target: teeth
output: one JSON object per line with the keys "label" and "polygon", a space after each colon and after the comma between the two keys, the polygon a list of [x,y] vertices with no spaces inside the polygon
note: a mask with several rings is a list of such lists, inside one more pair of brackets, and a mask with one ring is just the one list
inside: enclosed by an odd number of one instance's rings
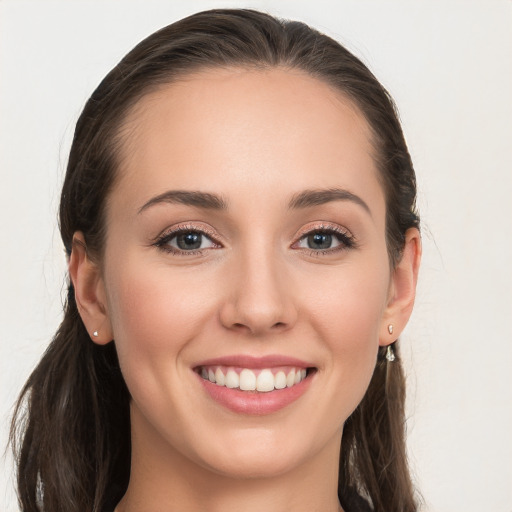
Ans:
{"label": "teeth", "polygon": [[231,369],[227,371],[225,382],[225,386],[229,388],[238,388],[240,383],[239,375],[233,370]]}
{"label": "teeth", "polygon": [[256,388],[256,378],[255,373],[248,369],[243,369],[240,373],[240,389],[247,391],[254,391]]}
{"label": "teeth", "polygon": [[220,386],[224,386],[225,384],[225,377],[220,368],[218,368],[215,373],[215,379],[216,383]]}
{"label": "teeth", "polygon": [[287,387],[291,387],[294,385],[295,381],[295,370],[293,370],[287,375],[286,382]]}
{"label": "teeth", "polygon": [[283,371],[279,371],[275,376],[275,384],[274,384],[276,389],[282,389],[286,387],[286,376],[284,372]]}
{"label": "teeth", "polygon": [[275,386],[275,381],[274,376],[270,370],[266,369],[261,371],[257,378],[256,385],[256,390],[260,392],[264,392],[273,391]]}
{"label": "teeth", "polygon": [[299,383],[306,377],[307,373],[306,369],[302,368],[292,368],[288,370],[279,370],[274,374],[271,369],[263,369],[255,371],[245,368],[238,372],[233,368],[214,367],[208,368],[202,367],[200,373],[202,378],[218,385],[234,389],[235,388],[245,391],[269,392],[275,389],[283,389],[287,387],[291,387]]}

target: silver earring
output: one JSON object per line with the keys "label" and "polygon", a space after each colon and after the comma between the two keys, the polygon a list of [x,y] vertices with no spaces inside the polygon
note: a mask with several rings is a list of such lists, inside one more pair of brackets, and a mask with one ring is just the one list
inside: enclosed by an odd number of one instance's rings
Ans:
{"label": "silver earring", "polygon": [[390,345],[387,346],[386,355],[386,359],[388,362],[392,362],[395,361],[396,358],[392,347]]}
{"label": "silver earring", "polygon": [[388,332],[391,336],[393,333],[393,326],[394,325],[390,324],[388,326]]}
{"label": "silver earring", "polygon": [[98,331],[94,331],[93,334],[94,337],[98,337],[99,336]]}

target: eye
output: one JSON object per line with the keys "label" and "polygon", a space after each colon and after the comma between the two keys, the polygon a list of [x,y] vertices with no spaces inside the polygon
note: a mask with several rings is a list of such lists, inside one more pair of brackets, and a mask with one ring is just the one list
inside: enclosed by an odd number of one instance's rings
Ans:
{"label": "eye", "polygon": [[338,251],[354,247],[355,243],[353,236],[337,227],[321,227],[310,231],[303,235],[296,244],[294,248],[304,249],[308,250],[312,253],[321,254]]}
{"label": "eye", "polygon": [[315,249],[320,250],[331,249],[340,245],[340,242],[333,234],[325,232],[317,232],[308,235],[302,238],[299,242],[299,247],[304,248]]}
{"label": "eye", "polygon": [[175,235],[170,238],[167,243],[172,247],[176,247],[178,249],[187,251],[207,248],[215,245],[207,236],[200,232],[194,231],[190,231],[186,232],[183,232]]}
{"label": "eye", "polygon": [[154,245],[163,250],[169,252],[176,254],[196,254],[201,253],[204,249],[217,248],[221,246],[214,241],[210,235],[199,229],[195,228],[177,227],[166,232],[155,241]]}

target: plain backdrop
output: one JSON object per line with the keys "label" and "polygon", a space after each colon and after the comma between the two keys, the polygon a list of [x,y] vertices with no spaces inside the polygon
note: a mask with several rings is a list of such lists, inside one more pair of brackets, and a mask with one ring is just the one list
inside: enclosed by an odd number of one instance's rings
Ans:
{"label": "plain backdrop", "polygon": [[[326,1],[138,1],[0,1],[0,390],[0,444],[4,449],[14,399],[60,323],[65,276],[65,259],[56,224],[59,193],[74,125],[83,104],[103,76],[136,43],[154,30],[193,12],[207,8],[230,6],[259,8],[281,16],[303,20],[341,41],[366,62],[396,99],[417,173],[419,186],[419,206],[423,222],[424,257],[415,312],[402,340],[409,383],[408,415],[409,449],[415,480],[424,497],[424,512],[512,512],[512,115],[512,3],[508,1]],[[18,510],[13,489],[13,463],[7,452],[1,463],[0,511],[11,512]]]}

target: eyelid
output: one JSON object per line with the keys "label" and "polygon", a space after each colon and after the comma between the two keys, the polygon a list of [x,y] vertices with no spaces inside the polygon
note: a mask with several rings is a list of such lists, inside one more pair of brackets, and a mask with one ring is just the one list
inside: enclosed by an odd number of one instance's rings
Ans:
{"label": "eyelid", "polygon": [[188,222],[179,223],[171,226],[163,230],[154,240],[155,241],[164,237],[172,234],[176,234],[182,232],[192,231],[196,231],[214,238],[218,241],[222,237],[214,229],[209,226],[202,223],[196,223],[192,221],[186,221]]}
{"label": "eyelid", "polygon": [[323,231],[328,232],[338,233],[347,237],[355,241],[355,237],[348,229],[337,224],[323,221],[314,223],[310,223],[302,227],[297,233],[295,237],[295,242],[301,239],[305,236],[315,232],[319,232]]}
{"label": "eyelid", "polygon": [[[357,242],[355,237],[348,229],[337,224],[323,221],[320,222],[310,223],[303,227],[299,230],[291,247],[300,250],[305,251],[316,256],[324,254],[332,254],[349,249],[357,247]],[[299,247],[295,246],[306,237],[317,232],[331,233],[337,235],[342,239],[339,245],[335,247],[326,249],[315,249]]]}
{"label": "eyelid", "polygon": [[212,248],[206,248],[187,251],[182,250],[167,244],[170,240],[181,233],[188,232],[197,232],[209,238],[216,246],[215,248],[220,248],[224,246],[220,240],[222,237],[212,228],[202,223],[197,224],[194,222],[184,222],[169,227],[164,230],[152,240],[151,245],[156,246],[161,249],[175,254],[184,255],[191,255],[200,254]]}

